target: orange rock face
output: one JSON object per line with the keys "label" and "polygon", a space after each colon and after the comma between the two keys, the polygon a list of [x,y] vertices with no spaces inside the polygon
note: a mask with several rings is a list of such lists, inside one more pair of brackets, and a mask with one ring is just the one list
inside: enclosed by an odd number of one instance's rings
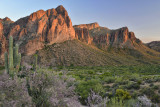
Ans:
{"label": "orange rock face", "polygon": [[90,23],[92,24],[78,25],[74,26],[76,34],[76,38],[89,44],[94,44],[98,46],[104,47],[108,47],[111,46],[117,48],[134,48],[134,43],[141,43],[141,41],[135,37],[134,33],[133,32],[129,32],[128,28],[126,27],[121,28],[116,30],[111,30],[107,28],[103,27],[101,27],[97,24],[99,23]]}
{"label": "orange rock face", "polygon": [[41,49],[45,47],[45,45],[51,45],[51,44],[63,42],[67,40],[78,39],[83,42],[85,42],[88,44],[92,44],[98,46],[105,47],[105,48],[110,46],[118,48],[134,48],[134,43],[141,43],[141,41],[135,37],[134,33],[129,31],[127,27],[125,27],[115,30],[111,30],[107,28],[103,27],[100,27],[98,23],[94,23],[88,24],[77,25],[73,27],[72,24],[70,17],[69,17],[67,12],[63,6],[59,6],[55,9],[50,9],[46,11],[42,10],[33,13],[29,16],[20,19],[15,22],[12,21],[7,17],[3,19],[0,19],[0,58],[3,58],[4,52],[7,51],[8,47],[8,40],[9,36],[13,36],[14,40],[14,43],[18,43],[20,46],[20,51],[22,54],[31,55],[35,53],[36,51]]}
{"label": "orange rock face", "polygon": [[54,43],[56,43],[63,42],[63,41],[75,39],[75,31],[72,25],[72,23],[70,17],[69,17],[67,12],[63,6],[59,6],[55,9],[50,9],[46,11],[42,10],[35,12],[29,16],[25,17],[20,19],[15,22],[13,22],[8,18],[0,19],[0,55],[2,56],[7,49],[6,50],[7,41],[9,37],[9,36],[13,36],[14,40],[14,42],[19,44],[21,53],[28,55],[34,54],[36,51],[37,50],[41,49],[45,46],[43,45],[50,45]]}

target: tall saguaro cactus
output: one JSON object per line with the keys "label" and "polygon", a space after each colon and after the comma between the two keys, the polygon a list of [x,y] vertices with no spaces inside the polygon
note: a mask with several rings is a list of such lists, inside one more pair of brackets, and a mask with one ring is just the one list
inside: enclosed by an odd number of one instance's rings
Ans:
{"label": "tall saguaro cactus", "polygon": [[13,49],[13,38],[11,35],[9,38],[9,56],[7,52],[5,54],[5,68],[7,73],[11,76],[12,76],[13,79],[14,75],[14,74],[18,72],[20,67],[21,59],[21,54],[19,53],[18,52],[19,47],[17,43],[16,45]]}
{"label": "tall saguaro cactus", "polygon": [[8,65],[9,69],[11,69],[13,68],[13,37],[11,35],[9,38],[9,67]]}

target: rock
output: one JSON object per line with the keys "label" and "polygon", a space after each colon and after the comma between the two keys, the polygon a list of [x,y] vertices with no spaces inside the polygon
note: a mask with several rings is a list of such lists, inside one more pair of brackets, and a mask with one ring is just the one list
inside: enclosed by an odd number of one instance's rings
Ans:
{"label": "rock", "polygon": [[[4,59],[4,54],[6,50],[7,40],[6,42],[6,37],[4,35],[3,29],[3,25],[0,21],[0,59]],[[2,62],[2,60],[0,60],[0,65]]]}
{"label": "rock", "polygon": [[160,41],[153,41],[151,42],[146,44],[147,47],[148,45],[148,47],[157,51],[160,52]]}
{"label": "rock", "polygon": [[111,46],[117,48],[129,48],[133,49],[134,47],[133,43],[137,43],[141,44],[142,43],[139,39],[138,40],[135,36],[133,32],[129,32],[128,28],[126,27],[121,28],[116,30],[111,30],[107,28],[103,27],[100,27],[98,23],[90,23],[92,24],[75,25],[74,27],[76,34],[76,38],[87,43],[88,44],[94,44],[98,46],[106,48],[106,47],[110,47]]}
{"label": "rock", "polygon": [[77,39],[83,42],[86,42],[87,44],[91,44],[93,40],[94,39],[90,36],[89,31],[87,28],[75,28],[75,35]]}
{"label": "rock", "polygon": [[[7,45],[7,41],[9,37],[9,36],[13,36],[14,40],[14,43],[18,43],[20,46],[20,50],[22,54],[30,55],[35,53],[37,50],[41,49],[46,45],[50,45],[56,43],[65,42],[63,41],[75,39],[75,31],[72,25],[72,23],[70,17],[69,17],[67,12],[63,6],[59,6],[55,9],[51,9],[44,11],[45,10],[40,10],[36,12],[35,12],[28,16],[20,19],[15,22],[12,21],[7,17],[3,19],[0,19],[0,31],[1,29],[0,36],[0,44],[1,42],[0,49],[0,55],[2,56],[7,49],[5,46]],[[3,47],[2,45],[3,43]]]}
{"label": "rock", "polygon": [[85,28],[89,30],[94,29],[99,27],[99,25],[96,21],[95,23],[87,24],[75,25],[74,28]]}

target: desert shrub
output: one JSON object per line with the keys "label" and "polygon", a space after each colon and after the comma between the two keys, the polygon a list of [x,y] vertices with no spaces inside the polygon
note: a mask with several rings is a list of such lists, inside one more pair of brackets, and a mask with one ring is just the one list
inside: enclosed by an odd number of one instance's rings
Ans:
{"label": "desert shrub", "polygon": [[90,91],[93,90],[95,92],[100,94],[100,96],[103,92],[104,94],[104,90],[100,82],[100,81],[92,79],[93,80],[83,81],[79,81],[81,82],[77,85],[76,90],[76,91],[80,97],[80,102],[81,100],[82,104],[86,104],[85,101],[89,95]]}
{"label": "desert shrub", "polygon": [[112,86],[112,88],[118,88],[119,84],[118,83],[114,83]]}
{"label": "desert shrub", "polygon": [[110,83],[114,83],[115,82],[115,78],[113,77],[106,77],[102,80],[108,84]]}
{"label": "desert shrub", "polygon": [[148,95],[146,96],[151,97],[155,94],[153,89],[149,88],[145,88],[139,91],[143,94],[141,95]]}
{"label": "desert shrub", "polygon": [[104,77],[107,76],[111,76],[113,75],[109,72],[104,72],[102,76]]}
{"label": "desert shrub", "polygon": [[120,85],[124,85],[128,84],[129,81],[123,79],[125,78],[122,77],[118,77],[115,82]]}
{"label": "desert shrub", "polygon": [[86,104],[90,107],[96,107],[94,106],[103,107],[101,106],[105,107],[107,102],[110,100],[106,97],[107,98],[101,98],[103,97],[91,90],[91,92],[88,97],[86,101]]}
{"label": "desert shrub", "polygon": [[145,96],[140,96],[136,99],[138,99],[137,105],[136,103],[137,107],[158,107],[158,105],[152,103],[150,99],[146,98],[148,97],[144,95]]}
{"label": "desert shrub", "polygon": [[160,103],[160,96],[156,94],[155,94],[151,97],[151,101],[154,103]]}
{"label": "desert shrub", "polygon": [[131,95],[132,97],[132,98],[136,99],[138,95],[138,93],[134,91]]}
{"label": "desert shrub", "polygon": [[60,76],[56,76],[55,77],[54,72],[42,71],[41,73],[40,71],[32,74],[27,78],[27,83],[29,95],[33,98],[33,102],[34,102],[36,106],[40,107],[45,106],[45,107],[62,106],[67,106],[74,107],[75,105],[79,105],[78,100],[77,102],[78,98],[76,95],[74,91],[74,80],[73,78],[69,78],[65,75]]}
{"label": "desert shrub", "polygon": [[138,79],[137,84],[141,85],[139,84],[142,84],[142,82],[143,81],[139,80]]}
{"label": "desert shrub", "polygon": [[28,106],[28,107],[32,106],[34,107],[34,104],[32,103],[32,99],[29,95],[27,90],[26,83],[25,79],[21,79],[16,77],[13,78],[15,79],[11,79],[9,75],[4,73],[3,75],[0,75],[0,106],[3,107],[19,107]]}
{"label": "desert shrub", "polygon": [[152,83],[148,86],[153,87],[155,85]]}
{"label": "desert shrub", "polygon": [[156,85],[154,86],[153,87],[154,90],[158,90],[159,88],[160,87]]}
{"label": "desert shrub", "polygon": [[116,96],[119,102],[121,99],[123,103],[124,100],[132,99],[131,98],[130,94],[126,91],[122,89],[117,89],[116,92]]}
{"label": "desert shrub", "polygon": [[[123,105],[123,107],[135,107],[136,103],[137,105],[137,100],[135,99],[131,99],[126,101],[125,101]],[[140,107],[139,105],[138,107]]]}
{"label": "desert shrub", "polygon": [[155,82],[151,79],[146,79],[145,82],[148,83],[152,83]]}
{"label": "desert shrub", "polygon": [[140,89],[140,85],[137,83],[132,83],[134,82],[130,83],[125,87],[128,89],[137,89],[135,90]]}

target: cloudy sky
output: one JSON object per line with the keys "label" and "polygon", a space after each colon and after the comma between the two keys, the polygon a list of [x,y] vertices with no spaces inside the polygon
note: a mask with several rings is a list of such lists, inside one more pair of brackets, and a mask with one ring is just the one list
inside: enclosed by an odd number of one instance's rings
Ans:
{"label": "cloudy sky", "polygon": [[40,9],[46,10],[51,8],[55,8],[59,5],[63,5],[66,9],[68,12],[70,17],[71,17],[73,25],[78,24],[84,24],[88,23],[97,22],[102,26],[107,27],[111,29],[115,29],[126,26],[130,29],[128,30],[135,32],[136,36],[136,37],[140,38],[143,42],[148,42],[156,40],[160,40],[160,0],[0,0],[0,18],[8,17],[12,20],[15,21],[20,18],[31,14],[31,13],[36,11]]}

